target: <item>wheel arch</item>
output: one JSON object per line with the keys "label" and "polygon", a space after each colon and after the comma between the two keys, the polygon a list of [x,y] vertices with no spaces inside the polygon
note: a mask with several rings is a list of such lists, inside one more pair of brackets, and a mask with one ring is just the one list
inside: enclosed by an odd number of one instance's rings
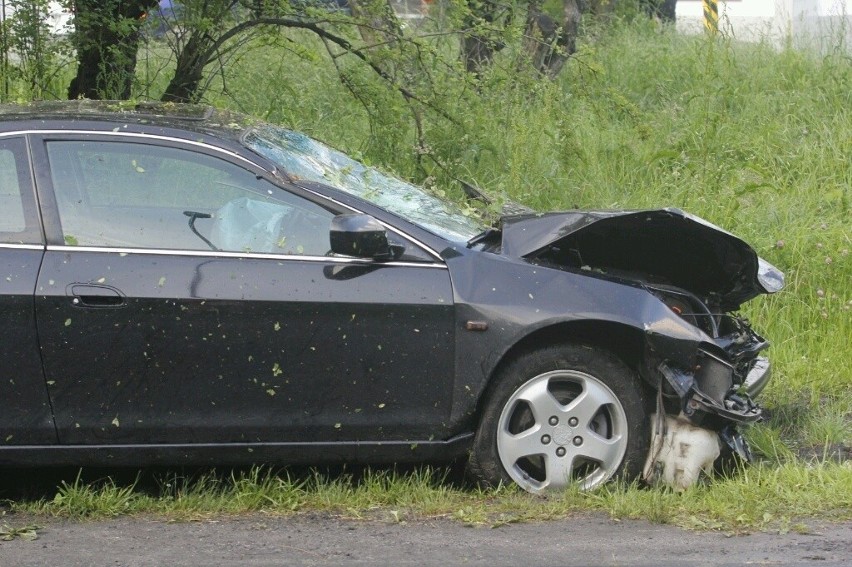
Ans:
{"label": "wheel arch", "polygon": [[[650,394],[651,387],[639,375],[645,342],[643,331],[622,323],[603,320],[562,322],[539,329],[525,336],[507,349],[489,375],[489,381],[479,399],[476,414],[477,428],[468,463],[468,473],[485,487],[505,482],[514,482],[535,493],[539,488],[528,488],[515,475],[500,457],[499,438],[501,413],[511,400],[512,392],[525,387],[527,378],[539,379],[543,372],[558,371],[564,361],[569,361],[577,371],[607,388],[613,405],[621,406],[623,422],[629,432],[617,465],[606,461],[581,474],[591,473],[587,479],[596,485],[617,474],[631,480],[639,477],[649,444],[650,424],[648,418],[654,399]],[[594,479],[600,474],[606,474],[606,479]],[[524,469],[530,476],[535,476],[531,471]],[[523,466],[538,466],[532,462]]]}
{"label": "wheel arch", "polygon": [[477,423],[481,418],[483,409],[495,385],[496,379],[509,362],[527,353],[549,346],[566,343],[587,345],[600,348],[609,352],[615,356],[636,373],[637,382],[645,386],[644,381],[638,376],[644,345],[644,334],[642,330],[623,323],[603,320],[582,320],[561,322],[538,329],[523,337],[506,350],[489,373],[486,387],[482,391],[477,402],[475,416]]}

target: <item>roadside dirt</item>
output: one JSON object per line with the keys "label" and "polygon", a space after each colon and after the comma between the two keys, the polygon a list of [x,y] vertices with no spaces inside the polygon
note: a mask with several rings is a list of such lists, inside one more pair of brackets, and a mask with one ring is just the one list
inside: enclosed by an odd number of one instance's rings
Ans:
{"label": "roadside dirt", "polygon": [[639,521],[615,521],[596,515],[579,515],[568,520],[508,525],[499,528],[469,527],[447,520],[388,523],[377,521],[354,521],[319,515],[273,518],[260,515],[200,522],[172,523],[150,518],[127,518],[95,522],[31,519],[14,516],[0,519],[0,524],[22,527],[27,522],[41,524],[36,541],[18,539],[0,542],[0,567],[56,566],[73,567],[121,566],[126,567],[160,566],[251,567],[279,565],[385,565],[594,566],[646,565],[650,566],[795,565],[846,566],[852,564],[852,523],[810,525],[809,533],[757,534],[732,536],[716,532],[695,532]]}

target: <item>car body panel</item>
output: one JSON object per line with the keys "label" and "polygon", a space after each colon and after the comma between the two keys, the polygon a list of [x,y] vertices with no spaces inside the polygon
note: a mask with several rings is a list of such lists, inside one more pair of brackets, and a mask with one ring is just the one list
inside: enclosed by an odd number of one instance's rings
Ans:
{"label": "car body panel", "polygon": [[342,462],[366,464],[391,464],[401,462],[445,462],[466,455],[474,434],[468,433],[445,440],[395,441],[351,441],[327,442],[259,443],[126,444],[120,445],[59,445],[48,447],[41,445],[21,445],[4,447],[0,452],[0,466],[10,467],[29,466],[98,466],[121,467],[172,466],[178,464],[184,466],[237,466],[264,463],[293,464],[338,464]]}
{"label": "car body panel", "polygon": [[[607,332],[615,336],[620,332],[636,344],[629,347],[635,349],[646,341],[661,346],[687,366],[695,355],[695,347],[706,337],[673,313],[660,301],[637,284],[627,286],[603,278],[571,273],[545,266],[531,266],[525,261],[498,255],[465,251],[447,261],[452,276],[458,312],[458,327],[463,330],[468,320],[487,323],[486,331],[460,331],[458,337],[459,358],[456,372],[458,376],[475,377],[456,385],[455,415],[461,419],[462,414],[474,415],[489,378],[516,346],[532,339],[531,347],[542,346],[555,339],[579,342],[604,339]],[[584,306],[581,310],[569,308],[578,305]],[[557,334],[545,333],[549,329]],[[639,370],[638,359],[634,365]]]}
{"label": "car body panel", "polygon": [[0,245],[0,272],[4,279],[0,288],[0,332],[4,338],[0,343],[0,358],[3,370],[0,380],[0,446],[28,444],[55,444],[57,440],[52,413],[41,366],[33,305],[33,293],[43,252],[39,249],[10,249]]}
{"label": "car body panel", "polygon": [[[69,248],[47,252],[36,302],[44,362],[60,439],[62,444],[323,441],[366,438],[403,439],[414,437],[447,414],[453,343],[451,290],[446,270],[426,267],[347,265],[328,260],[266,259],[99,252]],[[76,284],[101,281],[121,293],[121,304],[100,304],[73,291]],[[431,347],[412,351],[403,347],[417,337]]]}

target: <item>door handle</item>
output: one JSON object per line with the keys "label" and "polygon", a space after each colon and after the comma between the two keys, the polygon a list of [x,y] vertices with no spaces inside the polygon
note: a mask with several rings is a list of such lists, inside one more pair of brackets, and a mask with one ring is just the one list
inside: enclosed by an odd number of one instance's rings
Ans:
{"label": "door handle", "polygon": [[113,308],[125,306],[125,297],[120,290],[111,286],[99,284],[71,284],[69,287],[69,293],[72,297],[72,302],[75,306],[97,308]]}

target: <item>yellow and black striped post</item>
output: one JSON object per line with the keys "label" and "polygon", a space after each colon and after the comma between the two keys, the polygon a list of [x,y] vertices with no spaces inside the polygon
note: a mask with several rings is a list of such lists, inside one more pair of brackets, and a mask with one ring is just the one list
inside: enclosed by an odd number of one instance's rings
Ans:
{"label": "yellow and black striped post", "polygon": [[704,24],[706,29],[709,34],[714,35],[718,32],[718,5],[717,0],[702,0],[703,4]]}

